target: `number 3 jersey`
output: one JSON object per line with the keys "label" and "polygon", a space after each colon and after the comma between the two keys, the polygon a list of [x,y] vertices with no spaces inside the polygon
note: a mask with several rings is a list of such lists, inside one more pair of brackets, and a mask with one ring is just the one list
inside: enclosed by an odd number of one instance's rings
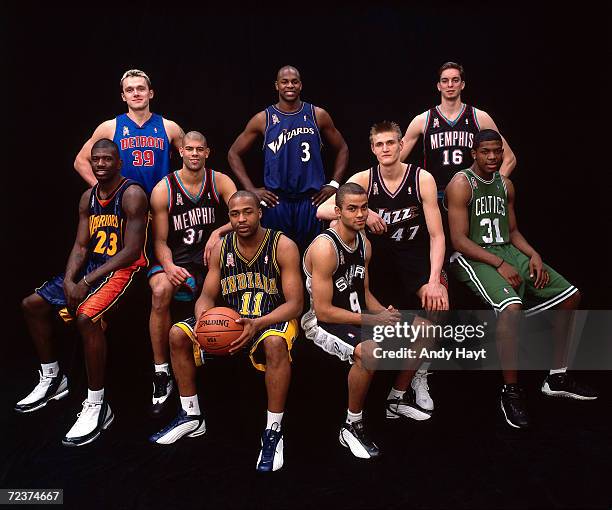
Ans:
{"label": "number 3 jersey", "polygon": [[285,302],[281,281],[281,274],[277,259],[277,250],[278,242],[282,232],[269,229],[265,229],[265,234],[254,256],[249,260],[239,250],[236,232],[230,232],[223,238],[220,251],[221,291],[224,302],[243,316],[249,318],[255,318],[268,314]]}
{"label": "number 3 jersey", "polygon": [[122,163],[122,175],[141,184],[149,197],[155,185],[170,172],[170,155],[171,151],[170,144],[161,116],[153,113],[149,119],[141,126],[137,124],[125,114],[120,115],[116,117],[116,126],[113,141],[119,146]]}
{"label": "number 3 jersey", "polygon": [[[124,178],[107,199],[101,199],[99,195],[98,184],[93,187],[91,193],[89,201],[89,229],[90,239],[88,247],[89,253],[87,273],[100,266],[119,252],[124,246],[124,239],[127,217],[122,206],[122,202],[125,191],[132,185],[141,186],[135,181]],[[140,257],[132,266],[145,267],[148,263],[144,251],[144,243]]]}
{"label": "number 3 jersey", "polygon": [[455,120],[446,119],[437,106],[428,110],[424,135],[424,168],[432,174],[437,184],[438,191],[443,191],[457,171],[470,167],[473,162],[471,151],[475,134],[479,132],[480,128],[477,121],[475,109],[471,106],[463,104],[461,111]]}
{"label": "number 3 jersey", "polygon": [[215,172],[211,169],[205,169],[202,183],[198,194],[194,196],[187,189],[181,180],[179,171],[174,172],[164,178],[168,191],[168,229],[167,244],[171,251],[174,265],[203,267],[204,248],[212,232],[224,223],[221,219],[228,216],[221,211],[226,207],[219,199],[215,186]]}
{"label": "number 3 jersey", "polygon": [[368,202],[369,208],[379,214],[387,225],[387,231],[381,235],[372,234],[367,237],[371,240],[373,257],[382,262],[386,257],[395,257],[406,254],[416,257],[429,258],[430,241],[421,200],[419,182],[420,168],[408,163],[402,182],[395,192],[391,193],[385,185],[379,165],[370,169],[370,179],[368,187]]}
{"label": "number 3 jersey", "polygon": [[273,105],[266,108],[266,125],[264,137],[264,184],[267,189],[279,191],[281,196],[292,196],[297,197],[312,191],[319,191],[325,182],[325,176],[321,153],[321,139],[315,116],[315,107],[309,103],[303,102],[301,107],[298,111],[289,113],[281,111]]}

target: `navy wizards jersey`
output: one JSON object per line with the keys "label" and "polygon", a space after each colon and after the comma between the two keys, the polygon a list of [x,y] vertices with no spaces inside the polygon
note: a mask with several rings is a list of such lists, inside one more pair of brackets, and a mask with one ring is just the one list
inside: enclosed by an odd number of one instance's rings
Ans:
{"label": "navy wizards jersey", "polygon": [[242,317],[255,318],[266,315],[285,302],[282,290],[280,269],[277,262],[276,255],[278,240],[283,233],[269,229],[265,229],[265,233],[258,250],[252,259],[248,260],[240,253],[235,232],[230,232],[223,238],[220,252],[221,284],[222,297],[227,306],[237,311]]}
{"label": "navy wizards jersey", "polygon": [[123,166],[121,171],[123,176],[134,180],[142,185],[149,196],[157,183],[170,172],[170,155],[171,151],[170,144],[161,116],[153,113],[151,117],[140,127],[126,113],[116,117],[116,127],[113,141],[118,145]]}
{"label": "navy wizards jersey", "polygon": [[392,256],[399,253],[409,253],[416,256],[429,257],[430,239],[425,219],[420,193],[419,183],[420,167],[408,163],[402,182],[393,194],[388,190],[381,174],[379,165],[370,169],[370,178],[368,188],[368,204],[370,209],[378,213],[383,219],[387,225],[387,231],[379,235],[373,235],[369,236],[372,247],[372,251],[375,255]]}
{"label": "navy wizards jersey", "polygon": [[313,191],[317,191],[325,184],[325,176],[321,154],[322,143],[315,116],[315,109],[313,105],[303,102],[300,110],[290,113],[284,112],[278,109],[273,105],[266,108],[266,125],[264,137],[264,184],[267,189],[277,192],[281,196],[292,196],[296,197]]}
{"label": "navy wizards jersey", "polygon": [[428,110],[424,135],[424,168],[432,174],[436,182],[438,191],[443,191],[456,172],[470,167],[473,162],[471,151],[475,134],[480,131],[475,112],[473,107],[463,104],[461,111],[455,120],[451,121],[444,116],[437,106]]}
{"label": "navy wizards jersey", "polygon": [[167,244],[171,251],[174,264],[203,266],[203,254],[205,246],[213,230],[214,230],[226,222],[221,219],[227,216],[220,212],[221,204],[214,183],[215,172],[211,169],[205,169],[204,176],[199,192],[195,197],[189,193],[180,178],[179,171],[174,172],[164,178],[168,189],[168,204],[169,226],[167,240]]}
{"label": "navy wizards jersey", "polygon": [[[89,255],[87,273],[99,267],[119,252],[123,247],[124,235],[126,224],[126,216],[122,207],[122,200],[125,190],[132,185],[139,185],[134,181],[124,178],[112,194],[104,200],[99,197],[97,183],[92,189],[89,202],[89,228],[90,240],[88,246]],[[133,265],[146,266],[148,262],[145,257],[143,245],[141,256]]]}

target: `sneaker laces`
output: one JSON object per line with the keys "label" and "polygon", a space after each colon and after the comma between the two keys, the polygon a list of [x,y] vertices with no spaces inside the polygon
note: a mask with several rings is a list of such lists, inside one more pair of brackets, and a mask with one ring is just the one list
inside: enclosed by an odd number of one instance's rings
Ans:
{"label": "sneaker laces", "polygon": [[417,371],[414,376],[413,379],[415,382],[414,386],[416,386],[415,390],[418,391],[421,389],[428,391],[429,389],[427,381],[427,376],[432,374],[432,372],[424,371],[426,372]]}
{"label": "sneaker laces", "polygon": [[[272,428],[264,430],[263,436],[262,453],[262,458],[266,457],[270,457],[274,454],[278,441],[277,437],[280,437],[280,426],[275,421],[272,425]],[[276,428],[273,427],[276,425]]]}
{"label": "sneaker laces", "polygon": [[85,419],[87,416],[89,414],[97,408],[101,408],[102,402],[91,402],[85,399],[82,404],[82,411],[77,414],[77,422],[82,419]]}
{"label": "sneaker laces", "polygon": [[359,421],[351,423],[351,425],[355,432],[358,439],[365,445],[369,447],[374,447],[374,443],[367,437],[363,420],[359,420]]}
{"label": "sneaker laces", "polygon": [[168,384],[170,379],[168,375],[164,372],[155,372],[153,379],[154,390],[153,397],[156,398],[160,398],[166,395],[167,393]]}

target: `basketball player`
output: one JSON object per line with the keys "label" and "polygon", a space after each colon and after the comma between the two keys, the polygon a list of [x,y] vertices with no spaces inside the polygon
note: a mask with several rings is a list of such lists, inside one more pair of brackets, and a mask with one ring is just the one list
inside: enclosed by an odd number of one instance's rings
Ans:
{"label": "basketball player", "polygon": [[[486,128],[475,135],[472,151],[474,162],[471,168],[456,173],[446,189],[452,242],[457,251],[452,258],[451,269],[457,277],[497,312],[496,339],[503,370],[504,386],[501,397],[501,406],[507,423],[513,427],[525,429],[529,424],[524,391],[517,383],[517,358],[518,312],[527,305],[527,314],[554,308],[562,310],[574,310],[579,306],[580,296],[578,289],[550,267],[544,264],[540,256],[519,231],[514,210],[515,192],[512,182],[500,173],[504,150],[501,134]],[[584,400],[593,400],[598,396],[593,390],[575,381],[566,371],[565,352],[558,356],[556,368],[550,371],[541,388],[542,393],[549,396],[561,396]],[[565,314],[556,318],[555,330],[558,348],[567,342],[569,324]]]}
{"label": "basketball player", "polygon": [[[302,252],[321,229],[320,221],[316,219],[316,207],[336,192],[348,164],[348,148],[342,136],[325,110],[301,100],[302,84],[299,71],[291,66],[284,66],[278,71],[275,86],[278,93],[278,102],[255,115],[248,123],[245,129],[236,139],[228,153],[228,160],[231,168],[244,188],[254,192],[266,207],[262,222],[266,227],[282,231],[296,242]],[[264,187],[256,189],[247,173],[242,157],[253,145],[259,136],[263,136],[264,164]],[[326,184],[321,152],[322,141],[321,134],[335,154],[335,160],[332,180]]]}
{"label": "basketball player", "polygon": [[[257,471],[276,471],[283,466],[283,439],[281,424],[291,374],[290,351],[298,332],[297,318],[301,312],[303,304],[303,288],[299,266],[299,253],[294,242],[280,232],[260,227],[262,212],[258,196],[248,191],[238,191],[229,200],[229,215],[233,231],[225,236],[222,242],[214,247],[202,292],[195,306],[195,318],[214,306],[219,297],[222,304],[239,312],[242,317],[237,321],[244,325],[244,332],[232,344],[231,352],[236,353],[250,342],[249,354],[251,362],[256,369],[265,372],[265,381],[268,397],[267,425],[262,435],[262,446],[257,463]],[[153,442],[167,445],[186,435],[195,436],[205,433],[205,422],[199,407],[195,378],[196,365],[201,364],[201,352],[194,333],[196,318],[173,325],[170,334],[171,359],[179,390],[182,408],[176,420],[149,439]]]}
{"label": "basketball player", "polygon": [[149,271],[149,282],[152,292],[152,303],[149,326],[154,360],[152,415],[159,416],[165,408],[173,388],[169,365],[169,333],[171,325],[170,306],[173,298],[182,301],[191,301],[197,296],[204,279],[207,261],[213,246],[231,229],[231,224],[222,220],[225,216],[221,211],[236,191],[236,186],[227,175],[205,167],[206,160],[210,152],[205,136],[196,131],[191,131],[184,136],[180,153],[184,163],[181,169],[163,178],[154,188],[151,197],[154,245],[157,262]]}
{"label": "basketball player", "polygon": [[[424,168],[434,176],[441,201],[447,184],[456,172],[469,167],[473,161],[471,150],[474,136],[481,129],[498,129],[490,115],[484,111],[463,103],[461,99],[461,93],[465,86],[463,66],[454,62],[447,62],[439,68],[437,88],[441,95],[440,104],[416,116],[410,123],[403,138],[403,146],[400,160],[405,161],[421,135],[424,137]],[[502,137],[504,148],[504,160],[499,172],[508,177],[516,165],[516,159],[507,142]]]}
{"label": "basketball player", "polygon": [[146,267],[148,262],[144,254],[145,233],[147,226],[148,202],[144,191],[136,182],[120,176],[121,164],[118,147],[110,139],[101,139],[94,143],[91,150],[92,171],[98,183],[83,194],[79,206],[79,221],[76,239],[68,260],[65,273],[49,280],[24,300],[22,304],[27,324],[41,362],[40,381],[31,393],[16,404],[16,411],[26,413],[42,408],[51,400],[58,400],[68,395],[68,380],[59,365],[55,344],[52,340],[52,322],[54,308],[67,323],[74,319],[83,340],[88,383],[88,394],[77,420],[61,442],[67,446],[79,446],[92,442],[113,422],[114,414],[104,398],[104,380],[107,346],[101,318],[116,304],[141,268]]}
{"label": "basketball player", "polygon": [[[370,263],[370,285],[372,292],[386,303],[391,303],[399,309],[412,310],[419,306],[427,311],[448,310],[447,278],[442,268],[445,250],[445,242],[440,213],[438,206],[435,181],[430,173],[412,164],[405,164],[400,161],[400,153],[402,146],[401,131],[397,123],[385,121],[373,125],[370,131],[371,149],[378,161],[378,165],[349,177],[348,182],[354,182],[367,190],[369,210],[366,224],[372,235],[368,238],[372,244],[372,257]],[[428,390],[426,371],[420,371],[416,374],[406,371],[399,374],[391,392],[400,392],[405,402],[405,416],[419,420],[429,419],[435,406]],[[319,218],[331,221],[337,217],[333,197],[319,207],[317,214]],[[411,391],[406,395],[409,385]]]}
{"label": "basketball player", "polygon": [[[369,321],[379,324],[392,325],[400,321],[400,313],[392,306],[384,307],[370,291],[368,269],[372,251],[370,243],[362,231],[365,227],[368,214],[368,194],[359,184],[347,183],[340,186],[336,195],[336,217],[339,221],[316,238],[308,248],[304,256],[304,270],[306,274],[306,285],[311,297],[311,309],[302,317],[302,326],[307,337],[325,351],[352,363],[348,376],[348,409],[345,423],[340,427],[339,440],[342,445],[349,448],[354,456],[365,459],[377,457],[380,453],[376,444],[368,437],[363,420],[364,403],[374,370],[364,365],[363,359],[372,356],[373,349],[377,344],[370,339],[362,339],[361,326]],[[387,405],[387,416],[395,418],[409,415],[408,404],[403,400],[404,392],[392,389]],[[362,315],[368,310],[373,316]],[[410,380],[403,375],[407,386]]]}
{"label": "basketball player", "polygon": [[121,97],[128,107],[128,112],[106,121],[99,125],[76,157],[74,164],[75,169],[87,183],[93,186],[96,181],[91,169],[90,154],[93,143],[102,138],[112,139],[120,148],[120,156],[123,164],[121,173],[126,177],[132,179],[141,184],[149,195],[154,187],[170,170],[170,162],[171,144],[179,151],[184,131],[175,123],[150,111],[150,101],[154,95],[150,79],[143,71],[132,69],[125,72],[120,81]]}

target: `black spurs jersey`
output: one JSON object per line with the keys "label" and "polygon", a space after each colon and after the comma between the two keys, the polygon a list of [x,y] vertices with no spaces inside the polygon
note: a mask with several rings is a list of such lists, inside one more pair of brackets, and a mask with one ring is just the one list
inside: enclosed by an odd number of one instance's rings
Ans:
{"label": "black spurs jersey", "polygon": [[368,187],[368,204],[370,209],[376,212],[383,218],[387,225],[387,232],[380,235],[374,235],[369,236],[372,247],[372,252],[377,256],[393,255],[398,252],[407,253],[425,257],[429,256],[430,239],[423,210],[419,185],[419,177],[421,169],[417,166],[408,163],[402,182],[395,192],[391,193],[386,187],[378,166],[370,168],[370,179]]}
{"label": "black spurs jersey", "polygon": [[242,317],[255,318],[266,315],[285,302],[284,295],[282,289],[281,274],[276,255],[278,242],[282,232],[269,229],[265,229],[265,233],[258,250],[251,260],[247,260],[238,250],[236,232],[230,232],[223,238],[220,251],[221,289],[223,299],[227,306],[237,311]]}
{"label": "black spurs jersey", "polygon": [[215,174],[213,169],[206,169],[200,191],[196,196],[191,195],[181,180],[177,171],[170,174],[164,178],[168,189],[168,203],[169,225],[167,240],[167,244],[171,251],[174,264],[203,266],[203,251],[211,232],[224,223],[220,218],[225,217],[220,208],[226,205],[219,200],[214,181]]}
{"label": "black spurs jersey", "polygon": [[[366,309],[365,294],[365,273],[366,241],[362,231],[356,237],[356,246],[352,248],[346,245],[334,229],[329,228],[317,237],[327,237],[333,244],[336,252],[337,266],[332,278],[333,282],[333,290],[332,305],[344,309],[359,313]],[[314,309],[312,305],[311,276],[304,263],[304,268],[307,278],[306,286],[311,296],[311,308]]]}
{"label": "black spurs jersey", "polygon": [[424,133],[424,168],[432,174],[437,184],[437,189],[442,192],[457,171],[470,167],[473,162],[471,151],[475,134],[480,131],[474,108],[468,105],[463,104],[462,109],[456,119],[452,121],[446,118],[440,111],[438,106],[428,110]]}

